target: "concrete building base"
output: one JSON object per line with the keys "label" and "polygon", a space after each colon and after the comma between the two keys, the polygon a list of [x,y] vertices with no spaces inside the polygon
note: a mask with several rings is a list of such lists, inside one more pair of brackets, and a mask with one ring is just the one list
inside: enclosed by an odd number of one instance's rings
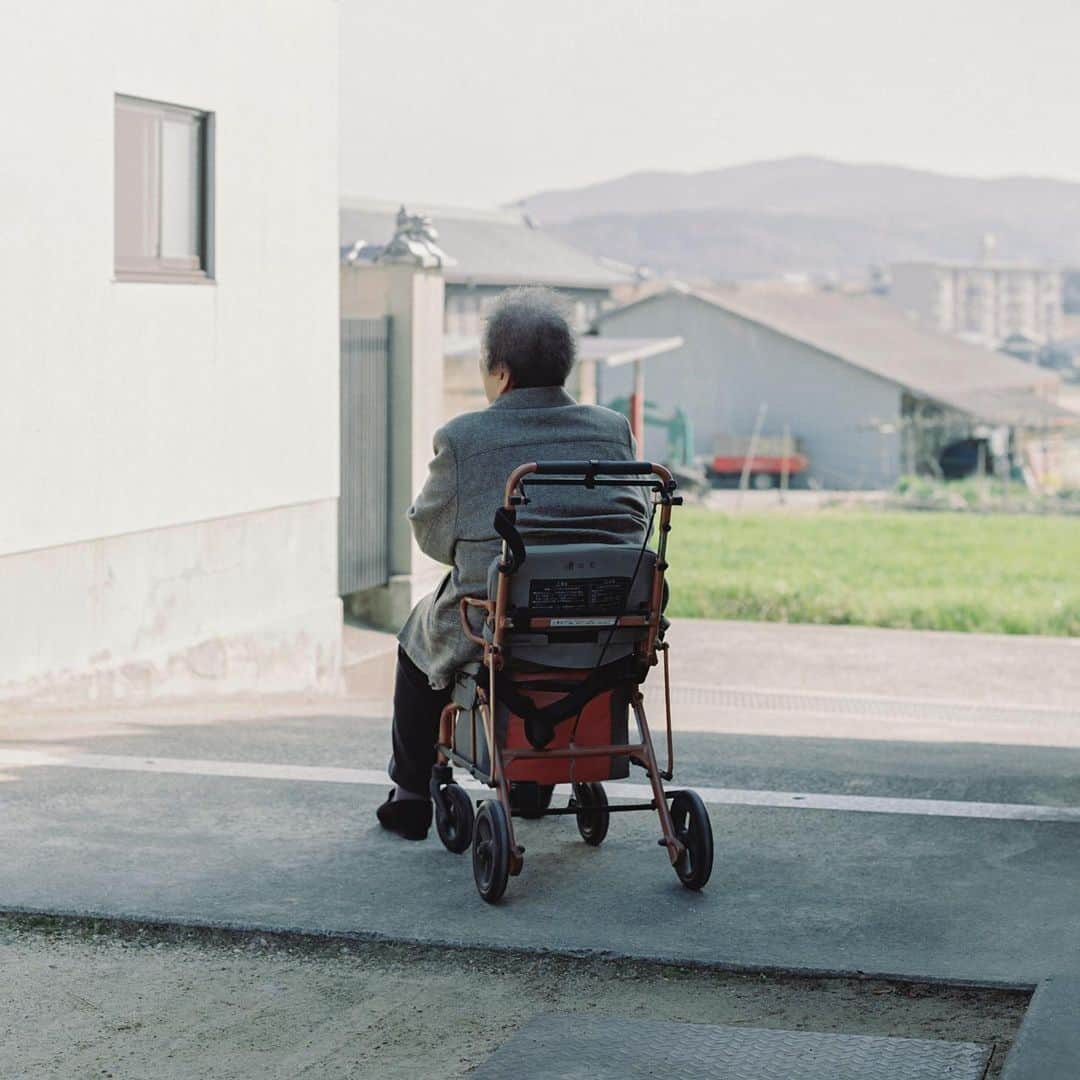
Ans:
{"label": "concrete building base", "polygon": [[171,653],[134,659],[120,665],[45,674],[29,680],[0,684],[0,708],[20,706],[74,708],[90,705],[137,704],[161,699],[214,697],[253,693],[267,694],[293,692],[336,693],[341,686],[341,602],[332,602],[321,608],[303,613],[283,623],[258,627],[250,632],[223,637],[213,637]]}
{"label": "concrete building base", "polygon": [[0,701],[70,706],[247,692],[338,691],[341,679],[342,605],[336,594],[336,499],[303,504],[0,557],[0,674]]}
{"label": "concrete building base", "polygon": [[414,573],[394,575],[386,585],[351,594],[345,598],[345,610],[350,617],[378,629],[394,633],[400,629],[417,602],[437,587],[445,569],[424,559],[429,565]]}

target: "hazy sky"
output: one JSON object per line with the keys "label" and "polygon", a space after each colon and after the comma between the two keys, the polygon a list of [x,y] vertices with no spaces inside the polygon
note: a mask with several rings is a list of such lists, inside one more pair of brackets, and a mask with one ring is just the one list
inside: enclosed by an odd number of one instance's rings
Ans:
{"label": "hazy sky", "polygon": [[346,194],[480,206],[506,202],[543,188],[575,186],[642,169],[701,170],[806,152],[852,161],[890,162],[970,175],[1035,174],[1080,179],[1080,4],[1067,0],[813,0],[341,0],[341,180]]}

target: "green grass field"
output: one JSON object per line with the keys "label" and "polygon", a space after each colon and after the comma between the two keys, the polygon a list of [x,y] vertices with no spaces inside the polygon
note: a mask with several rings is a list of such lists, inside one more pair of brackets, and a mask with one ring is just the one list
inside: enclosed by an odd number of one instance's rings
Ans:
{"label": "green grass field", "polygon": [[688,507],[675,511],[669,549],[672,600],[668,612],[674,616],[857,625],[999,633],[1080,636],[1080,518],[936,513],[825,511],[810,515],[784,513],[731,515]]}

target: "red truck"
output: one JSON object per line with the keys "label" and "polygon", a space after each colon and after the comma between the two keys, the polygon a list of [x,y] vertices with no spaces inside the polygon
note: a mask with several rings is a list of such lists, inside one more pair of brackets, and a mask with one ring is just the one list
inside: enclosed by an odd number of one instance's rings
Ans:
{"label": "red truck", "polygon": [[705,469],[710,478],[720,481],[739,481],[749,463],[749,485],[756,489],[765,489],[780,485],[786,472],[788,480],[805,471],[809,465],[809,460],[795,439],[780,437],[758,437],[750,458],[752,439],[732,436],[718,436],[715,442],[713,457]]}

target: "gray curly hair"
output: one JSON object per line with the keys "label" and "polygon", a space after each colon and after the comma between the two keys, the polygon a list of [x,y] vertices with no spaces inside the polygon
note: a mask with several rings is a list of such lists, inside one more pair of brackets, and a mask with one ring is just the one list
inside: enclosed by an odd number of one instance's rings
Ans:
{"label": "gray curly hair", "polygon": [[502,363],[510,371],[514,388],[563,386],[574,364],[576,352],[575,340],[566,315],[567,305],[554,291],[541,287],[526,287],[509,290],[501,294],[486,321],[483,345],[484,364],[489,372]]}

